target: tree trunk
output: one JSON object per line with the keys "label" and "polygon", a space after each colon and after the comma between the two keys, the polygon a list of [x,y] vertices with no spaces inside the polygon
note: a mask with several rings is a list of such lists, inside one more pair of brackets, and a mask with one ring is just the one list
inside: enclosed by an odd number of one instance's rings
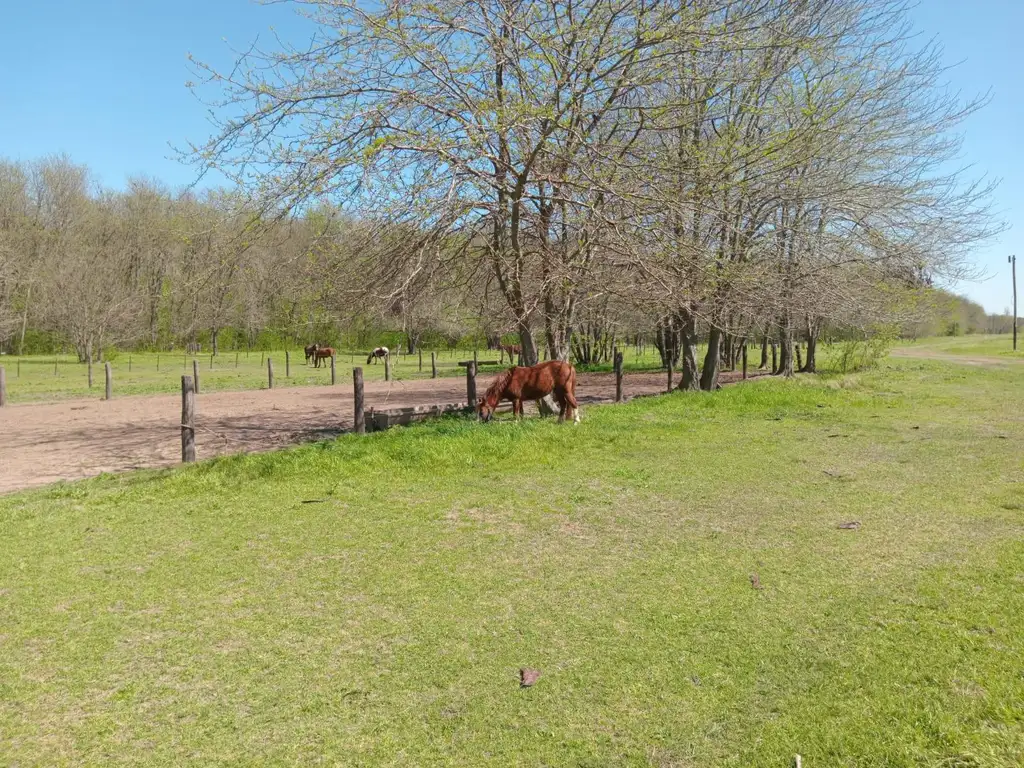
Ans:
{"label": "tree trunk", "polygon": [[215,358],[219,353],[219,333],[220,329],[216,327],[211,329],[211,336],[212,354]]}
{"label": "tree trunk", "polygon": [[570,351],[569,344],[572,335],[570,329],[556,327],[554,323],[549,319],[547,319],[545,332],[547,345],[549,350],[549,359],[556,360],[568,360]]}
{"label": "tree trunk", "polygon": [[22,320],[19,343],[19,356],[23,356],[27,326],[27,320],[31,296],[32,286],[30,282],[27,288],[24,310]]}
{"label": "tree trunk", "polygon": [[768,351],[769,341],[768,336],[766,333],[763,337],[761,347],[761,359],[758,368],[762,370],[767,368],[768,364]]}
{"label": "tree trunk", "polygon": [[806,360],[804,365],[801,369],[802,372],[811,373],[816,373],[816,349],[819,333],[817,325],[808,321],[807,328],[807,345]]}
{"label": "tree trunk", "polygon": [[722,369],[734,370],[733,355],[733,336],[727,332],[722,333],[720,360]]}
{"label": "tree trunk", "polygon": [[713,325],[709,331],[708,346],[700,379],[700,389],[704,391],[713,391],[718,388],[718,379],[721,345],[723,331]]}
{"label": "tree trunk", "polygon": [[790,377],[794,375],[793,356],[793,335],[791,326],[788,318],[786,318],[779,329],[779,346],[780,356],[778,369],[776,373],[785,377]]}
{"label": "tree trunk", "polygon": [[518,323],[518,329],[522,354],[522,365],[527,366],[535,365],[539,362],[538,351],[534,335],[531,328],[526,323]]}
{"label": "tree trunk", "polygon": [[682,361],[682,374],[678,389],[685,391],[696,391],[700,389],[699,373],[696,354],[696,335],[695,318],[687,311],[680,316],[681,353]]}

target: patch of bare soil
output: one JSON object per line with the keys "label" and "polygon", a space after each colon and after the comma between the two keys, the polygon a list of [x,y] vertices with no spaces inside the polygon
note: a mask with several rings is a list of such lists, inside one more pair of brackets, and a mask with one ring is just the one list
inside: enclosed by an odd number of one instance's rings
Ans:
{"label": "patch of bare soil", "polygon": [[[95,399],[9,406],[0,410],[0,493],[111,472],[171,466],[180,462],[180,395],[124,397],[107,402]],[[196,442],[199,459],[216,455],[270,450],[288,445],[330,437],[352,428],[352,388],[340,387],[279,388],[272,390],[199,394],[196,400]],[[465,401],[465,381],[459,377],[371,383],[365,384],[365,407],[380,409]],[[581,406],[613,401],[616,388],[612,374],[580,374],[576,385]],[[626,375],[623,388],[626,398],[663,392],[668,384],[665,373]],[[739,373],[722,373],[723,384],[737,380]],[[482,393],[490,377],[482,377],[477,386]]]}

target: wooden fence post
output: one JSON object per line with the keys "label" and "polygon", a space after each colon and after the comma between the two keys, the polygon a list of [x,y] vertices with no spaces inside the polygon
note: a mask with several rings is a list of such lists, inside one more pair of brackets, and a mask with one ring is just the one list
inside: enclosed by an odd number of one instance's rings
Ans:
{"label": "wooden fence post", "polygon": [[160,356],[159,354],[157,355],[156,364],[157,372],[161,371],[160,370]]}
{"label": "wooden fence post", "polygon": [[798,372],[803,368],[802,360],[802,355],[800,345],[795,342],[794,347],[797,364],[796,368]]}
{"label": "wooden fence post", "polygon": [[336,384],[336,368],[335,357],[333,354],[330,359],[331,384],[332,386]]}
{"label": "wooden fence post", "polygon": [[473,359],[474,367],[478,367],[478,350],[474,349]]}
{"label": "wooden fence post", "polygon": [[354,395],[354,432],[362,434],[366,433],[364,407],[364,398],[363,371],[362,367],[353,367],[353,373]]}
{"label": "wooden fence post", "polygon": [[93,384],[93,379],[92,358],[90,353],[88,357],[87,368],[88,384],[88,388],[92,390]]}
{"label": "wooden fence post", "polygon": [[391,358],[390,354],[385,356],[385,381],[390,381],[392,376],[391,365]]}
{"label": "wooden fence post", "polygon": [[423,358],[422,349],[418,349],[418,358],[419,372],[422,373],[423,367]]}
{"label": "wooden fence post", "polygon": [[747,347],[744,343],[742,350],[742,378],[747,379],[748,356]]}
{"label": "wooden fence post", "polygon": [[615,354],[614,366],[616,383],[616,387],[615,402],[622,402],[623,391],[623,353],[616,351]]}
{"label": "wooden fence post", "polygon": [[193,358],[193,373],[194,391],[196,394],[200,393],[200,382],[198,360]]}
{"label": "wooden fence post", "polygon": [[181,434],[182,446],[182,463],[188,463],[196,461],[194,420],[195,412],[195,391],[193,381],[189,376],[182,376],[181,384],[182,400]]}
{"label": "wooden fence post", "polygon": [[475,409],[477,401],[476,374],[477,365],[475,361],[467,365],[466,381],[467,389],[467,400],[470,407]]}
{"label": "wooden fence post", "polygon": [[290,353],[286,349],[285,353],[286,359],[286,378],[290,378]]}
{"label": "wooden fence post", "polygon": [[6,375],[4,366],[0,366],[0,408],[6,405],[7,396],[6,391]]}
{"label": "wooden fence post", "polygon": [[437,379],[437,353],[433,351],[431,353],[431,365],[432,371],[431,378]]}
{"label": "wooden fence post", "polygon": [[55,357],[54,366],[54,376],[56,377],[58,374],[58,364],[59,360]]}
{"label": "wooden fence post", "polygon": [[239,365],[239,352],[240,351],[236,350],[235,364],[235,368],[237,369]]}
{"label": "wooden fence post", "polygon": [[128,372],[131,373],[132,369],[132,357],[133,356],[129,355],[128,366]]}
{"label": "wooden fence post", "polygon": [[112,368],[110,362],[105,362],[105,399],[108,401],[112,399]]}
{"label": "wooden fence post", "polygon": [[21,360],[20,356],[17,361],[17,372],[16,377],[20,379]]}
{"label": "wooden fence post", "polygon": [[273,370],[272,359],[268,356],[266,359],[267,366],[268,382],[268,389],[273,389]]}

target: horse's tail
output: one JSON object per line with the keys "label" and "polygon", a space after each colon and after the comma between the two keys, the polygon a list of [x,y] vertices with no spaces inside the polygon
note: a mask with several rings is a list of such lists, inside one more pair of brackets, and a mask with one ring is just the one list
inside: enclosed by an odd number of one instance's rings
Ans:
{"label": "horse's tail", "polygon": [[576,372],[574,366],[570,363],[566,363],[569,367],[569,373],[566,384],[566,398],[570,406],[574,409],[578,408],[578,404],[575,395]]}
{"label": "horse's tail", "polygon": [[575,390],[576,374],[575,367],[570,363],[568,363],[570,371],[567,379],[565,399],[572,410],[574,424],[580,423],[580,411],[578,402],[575,396]]}

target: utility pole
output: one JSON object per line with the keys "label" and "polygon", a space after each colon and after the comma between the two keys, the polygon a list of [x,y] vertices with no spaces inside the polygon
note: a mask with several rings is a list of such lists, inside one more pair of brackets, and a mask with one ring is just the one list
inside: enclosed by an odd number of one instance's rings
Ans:
{"label": "utility pole", "polygon": [[1016,264],[1016,255],[1011,255],[1007,258],[1011,265],[1012,273],[1013,297],[1013,351],[1017,352],[1017,299],[1016,276],[1015,266]]}

